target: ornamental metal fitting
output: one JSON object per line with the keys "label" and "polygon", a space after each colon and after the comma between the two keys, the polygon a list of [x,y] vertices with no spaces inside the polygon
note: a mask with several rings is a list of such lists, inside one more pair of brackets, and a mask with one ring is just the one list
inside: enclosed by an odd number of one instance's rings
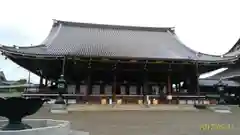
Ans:
{"label": "ornamental metal fitting", "polygon": [[199,52],[197,52],[196,55],[197,57],[201,57],[203,55]]}
{"label": "ornamental metal fitting", "polygon": [[92,65],[91,61],[89,61],[88,66],[89,70],[90,69]]}
{"label": "ornamental metal fitting", "polygon": [[116,70],[117,68],[117,63],[115,63],[112,68],[112,70]]}
{"label": "ornamental metal fitting", "polygon": [[147,69],[148,64],[148,60],[146,60],[144,64],[144,69],[145,71],[149,69]]}
{"label": "ornamental metal fitting", "polygon": [[168,71],[169,72],[173,71],[172,70],[171,64],[169,64]]}

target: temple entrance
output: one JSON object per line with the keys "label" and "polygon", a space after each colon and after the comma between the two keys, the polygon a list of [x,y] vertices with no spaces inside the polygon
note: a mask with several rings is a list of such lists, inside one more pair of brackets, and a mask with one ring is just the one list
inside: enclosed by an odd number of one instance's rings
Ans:
{"label": "temple entrance", "polygon": [[[120,104],[143,104],[144,98],[144,94],[143,87],[141,83],[130,83],[125,81],[123,82],[118,82],[115,92],[113,89],[114,89],[113,84],[115,83],[95,83],[91,85],[91,89],[90,87],[88,92],[88,88],[86,84],[81,84],[78,90],[75,91],[79,91],[79,95],[78,102],[81,103],[85,103],[87,102],[91,104],[111,104],[115,103]],[[156,84],[158,83],[149,83],[148,88],[148,92],[147,90],[146,94],[149,98],[149,102],[152,104],[166,103],[166,101],[167,89],[166,84],[162,83]]]}

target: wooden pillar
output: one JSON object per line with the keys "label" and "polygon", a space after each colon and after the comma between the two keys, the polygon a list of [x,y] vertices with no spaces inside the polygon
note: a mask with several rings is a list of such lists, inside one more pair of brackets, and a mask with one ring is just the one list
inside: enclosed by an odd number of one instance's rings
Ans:
{"label": "wooden pillar", "polygon": [[[75,83],[76,85],[75,91],[77,91],[74,93],[79,94],[80,94],[80,81],[78,81]],[[80,97],[78,96],[76,96],[76,102],[79,103],[80,101]]]}
{"label": "wooden pillar", "polygon": [[147,65],[148,67],[148,61],[145,61],[145,62],[142,75],[142,79],[143,83],[142,81],[143,89],[143,101],[145,105],[148,105],[148,101],[147,96],[149,93],[148,77],[148,70]]}
{"label": "wooden pillar", "polygon": [[200,103],[200,98],[199,95],[200,97],[200,93],[199,80],[199,75],[198,62],[196,62],[196,90],[198,98],[198,103]]}
{"label": "wooden pillar", "polygon": [[48,79],[46,77],[45,79],[45,87],[47,87],[48,83]]}
{"label": "wooden pillar", "polygon": [[104,96],[105,92],[104,88],[105,88],[103,83],[105,82],[101,81],[99,82],[100,84],[100,94],[103,94]]}
{"label": "wooden pillar", "polygon": [[176,83],[176,93],[180,92],[179,91],[179,83]]}
{"label": "wooden pillar", "polygon": [[168,90],[167,95],[167,99],[169,104],[171,104],[171,100],[173,100],[168,98],[172,98],[172,84],[171,77],[171,73],[172,69],[171,71],[171,65],[169,65],[168,73],[167,78],[167,92]]}
{"label": "wooden pillar", "polygon": [[117,80],[116,73],[113,74],[113,78],[112,91],[112,103],[115,104],[116,102],[116,94],[117,84]]}
{"label": "wooden pillar", "polygon": [[144,104],[147,104],[148,100],[147,102],[147,96],[149,91],[148,87],[148,83],[146,79],[143,83],[143,98]]}
{"label": "wooden pillar", "polygon": [[41,75],[40,78],[39,88],[42,88],[43,84],[43,77]]}
{"label": "wooden pillar", "polygon": [[168,95],[171,95],[172,93],[172,88],[171,77],[170,73],[168,73],[167,80],[167,85],[168,91]]}
{"label": "wooden pillar", "polygon": [[147,100],[147,96],[149,92],[148,78],[147,71],[144,71],[143,74],[143,79],[142,77],[143,83],[142,81],[143,89],[143,101],[145,105],[149,103],[147,103],[148,101]]}
{"label": "wooden pillar", "polygon": [[159,85],[159,100],[160,102],[163,96],[163,91],[164,85],[160,84]]}
{"label": "wooden pillar", "polygon": [[92,75],[92,69],[91,71],[92,67],[92,62],[91,64],[92,59],[90,59],[88,63],[88,68],[86,72],[87,72],[87,77],[85,83],[86,81],[87,89],[86,94],[84,100],[85,98],[85,103],[89,103],[90,99],[89,101],[89,95],[92,94],[92,78],[91,73]]}
{"label": "wooden pillar", "polygon": [[[180,91],[180,83],[178,83],[180,82],[176,83],[176,94],[179,95]],[[177,104],[179,104],[179,100],[180,100],[178,96],[177,98]]]}
{"label": "wooden pillar", "polygon": [[75,83],[76,87],[75,90],[76,92],[74,93],[79,94],[80,92],[80,81],[78,81]]}
{"label": "wooden pillar", "polygon": [[91,79],[91,74],[89,71],[86,81],[87,85],[86,83],[87,87],[87,91],[85,97],[85,102],[88,103],[89,101],[89,96],[92,92],[92,88]]}
{"label": "wooden pillar", "polygon": [[112,92],[112,104],[116,104],[116,99],[117,101],[116,97],[117,85],[117,64],[116,62],[113,66],[112,72],[113,70],[112,74],[113,72],[113,77]]}
{"label": "wooden pillar", "polygon": [[181,82],[178,83],[179,88],[179,92],[181,92]]}
{"label": "wooden pillar", "polygon": [[199,83],[199,73],[198,69],[199,71],[198,66],[198,61],[196,64],[196,87],[197,95],[200,96],[200,92]]}
{"label": "wooden pillar", "polygon": [[128,82],[124,85],[126,85],[126,95],[130,95],[130,83]]}

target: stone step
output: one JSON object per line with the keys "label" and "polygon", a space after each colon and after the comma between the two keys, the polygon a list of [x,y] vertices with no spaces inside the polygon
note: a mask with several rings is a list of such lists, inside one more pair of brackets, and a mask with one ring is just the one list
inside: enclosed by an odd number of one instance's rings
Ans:
{"label": "stone step", "polygon": [[224,105],[214,105],[216,106],[211,106],[208,108],[214,112],[219,113],[232,113],[231,110],[232,109],[228,106]]}
{"label": "stone step", "polygon": [[79,131],[75,130],[71,130],[69,134],[70,135],[89,135],[89,132]]}

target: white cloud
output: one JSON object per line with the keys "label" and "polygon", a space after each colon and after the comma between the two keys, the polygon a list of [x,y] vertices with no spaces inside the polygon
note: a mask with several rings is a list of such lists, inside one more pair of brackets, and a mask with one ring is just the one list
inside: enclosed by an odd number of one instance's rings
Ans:
{"label": "white cloud", "polygon": [[[38,44],[42,42],[47,35],[52,25],[52,19],[86,22],[99,23],[144,26],[176,26],[176,32],[180,39],[188,46],[195,50],[206,53],[213,54],[221,54],[227,52],[237,40],[240,36],[240,21],[239,17],[240,9],[239,7],[240,1],[238,0],[158,0],[89,0],[22,0],[8,0],[0,2],[0,36],[2,30],[9,30],[10,33],[3,35],[4,39],[0,37],[0,43],[5,44],[12,44],[23,45]],[[0,67],[4,70],[15,70],[17,66],[8,62],[8,68],[2,66],[3,60],[0,60]],[[21,76],[13,76],[11,72],[6,72],[10,79],[15,79]],[[11,37],[4,37],[6,36],[13,36]],[[25,71],[21,71],[24,73],[25,76]]]}

